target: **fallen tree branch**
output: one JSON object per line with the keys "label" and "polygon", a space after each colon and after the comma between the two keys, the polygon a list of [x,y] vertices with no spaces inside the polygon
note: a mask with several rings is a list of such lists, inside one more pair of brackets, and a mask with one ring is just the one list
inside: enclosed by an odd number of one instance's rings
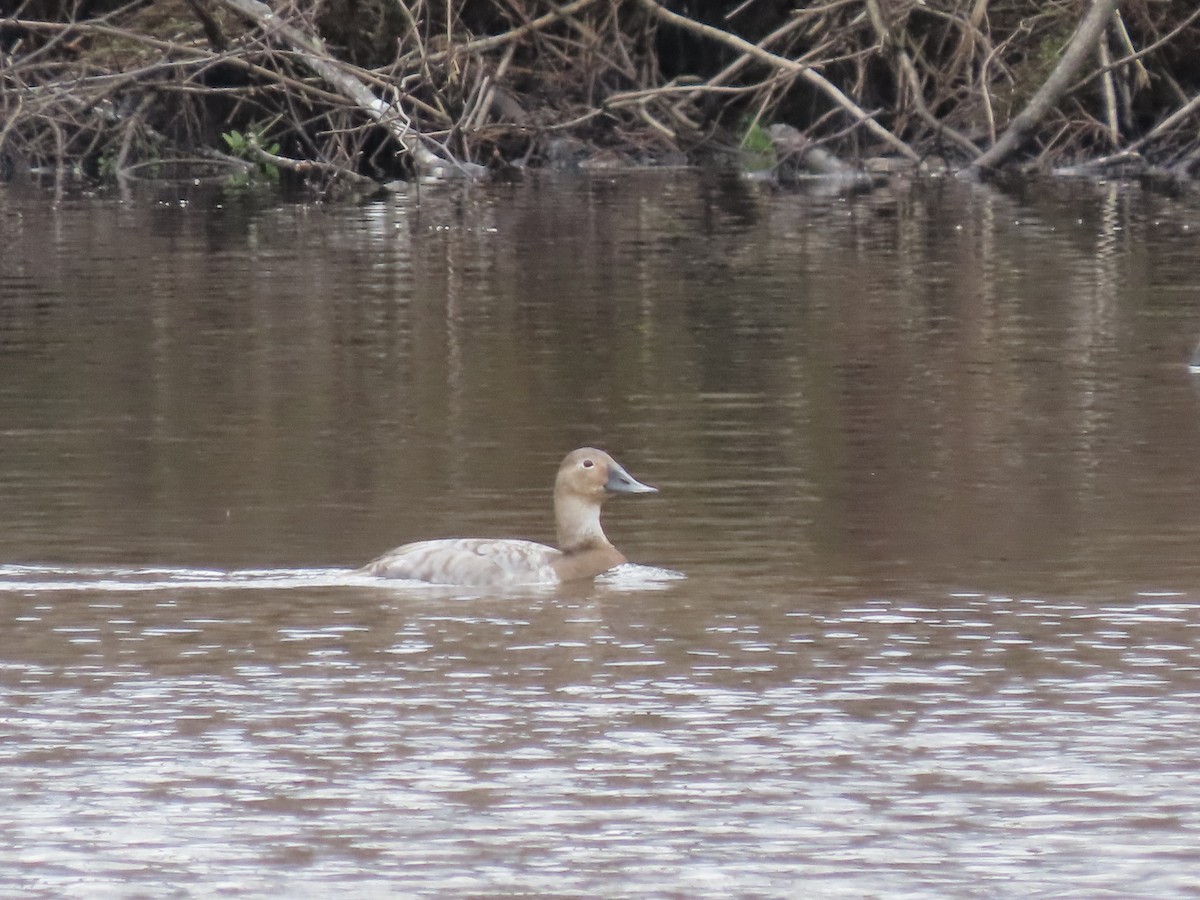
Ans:
{"label": "fallen tree branch", "polygon": [[1119,0],[1093,0],[1092,5],[1076,30],[1058,64],[1018,115],[1011,120],[1007,128],[993,146],[969,164],[963,172],[970,175],[995,167],[1016,151],[1050,110],[1058,103],[1090,55],[1094,52],[1106,26],[1118,5]]}
{"label": "fallen tree branch", "polygon": [[1111,67],[1111,55],[1102,40],[1099,45],[1101,66],[1104,70],[1101,80],[1102,96],[1104,101],[1105,125],[1109,137],[1110,145],[1114,147],[1118,146],[1120,141],[1120,129],[1116,88]]}

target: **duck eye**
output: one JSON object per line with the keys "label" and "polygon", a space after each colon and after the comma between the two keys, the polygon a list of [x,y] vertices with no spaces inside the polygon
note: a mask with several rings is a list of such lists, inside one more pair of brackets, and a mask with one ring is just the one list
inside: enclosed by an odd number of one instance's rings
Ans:
{"label": "duck eye", "polygon": [[581,465],[585,468],[591,468],[594,466],[594,462],[590,459],[584,459]]}

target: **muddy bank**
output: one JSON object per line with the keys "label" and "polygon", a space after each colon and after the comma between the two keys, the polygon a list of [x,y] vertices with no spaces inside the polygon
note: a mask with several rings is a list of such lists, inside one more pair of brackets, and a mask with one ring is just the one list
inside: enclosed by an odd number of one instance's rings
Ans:
{"label": "muddy bank", "polygon": [[1035,0],[854,0],[836,0],[795,9],[789,4],[579,0],[567,4],[370,0],[264,4],[258,0],[171,0],[129,3],[28,0],[0,21],[0,178],[34,175],[102,183],[150,175],[171,161],[196,158],[246,180],[289,180],[318,190],[367,188],[393,179],[467,177],[532,166],[575,167],[710,163],[775,174],[860,168],[985,174],[1014,169],[1192,178],[1200,165],[1200,72],[1188,59],[1200,45],[1200,12],[1190,4],[1077,0],[1049,5]]}

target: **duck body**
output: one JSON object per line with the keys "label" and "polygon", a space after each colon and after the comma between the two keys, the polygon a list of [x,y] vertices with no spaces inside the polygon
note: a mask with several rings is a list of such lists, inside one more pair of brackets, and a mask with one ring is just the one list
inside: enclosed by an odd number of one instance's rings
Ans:
{"label": "duck body", "polygon": [[626,557],[607,540],[600,523],[600,507],[610,497],[618,494],[651,493],[658,490],[635,480],[609,454],[594,448],[582,448],[567,455],[560,466],[555,482],[554,503],[558,548],[520,539],[463,538],[420,541],[403,545],[369,563],[362,571],[375,576],[423,581],[434,584],[473,586],[508,586],[557,583],[590,579],[626,561]]}

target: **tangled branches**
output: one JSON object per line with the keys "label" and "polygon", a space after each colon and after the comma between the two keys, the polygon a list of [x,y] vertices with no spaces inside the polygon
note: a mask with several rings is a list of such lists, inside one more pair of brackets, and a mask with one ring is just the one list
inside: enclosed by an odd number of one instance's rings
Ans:
{"label": "tangled branches", "polygon": [[228,157],[231,134],[250,136],[238,145],[245,164],[263,159],[315,182],[479,173],[482,166],[647,163],[735,155],[740,142],[779,123],[843,157],[895,156],[914,166],[938,157],[954,168],[990,169],[1018,159],[1046,166],[1155,166],[1190,175],[1200,161],[1200,74],[1188,59],[1200,46],[1200,10],[1140,0],[895,0],[829,0],[796,8],[754,0],[734,4],[712,0],[570,0],[325,0],[319,3],[249,0],[27,0],[0,22],[0,176],[19,168],[113,178],[149,161],[197,156]]}

